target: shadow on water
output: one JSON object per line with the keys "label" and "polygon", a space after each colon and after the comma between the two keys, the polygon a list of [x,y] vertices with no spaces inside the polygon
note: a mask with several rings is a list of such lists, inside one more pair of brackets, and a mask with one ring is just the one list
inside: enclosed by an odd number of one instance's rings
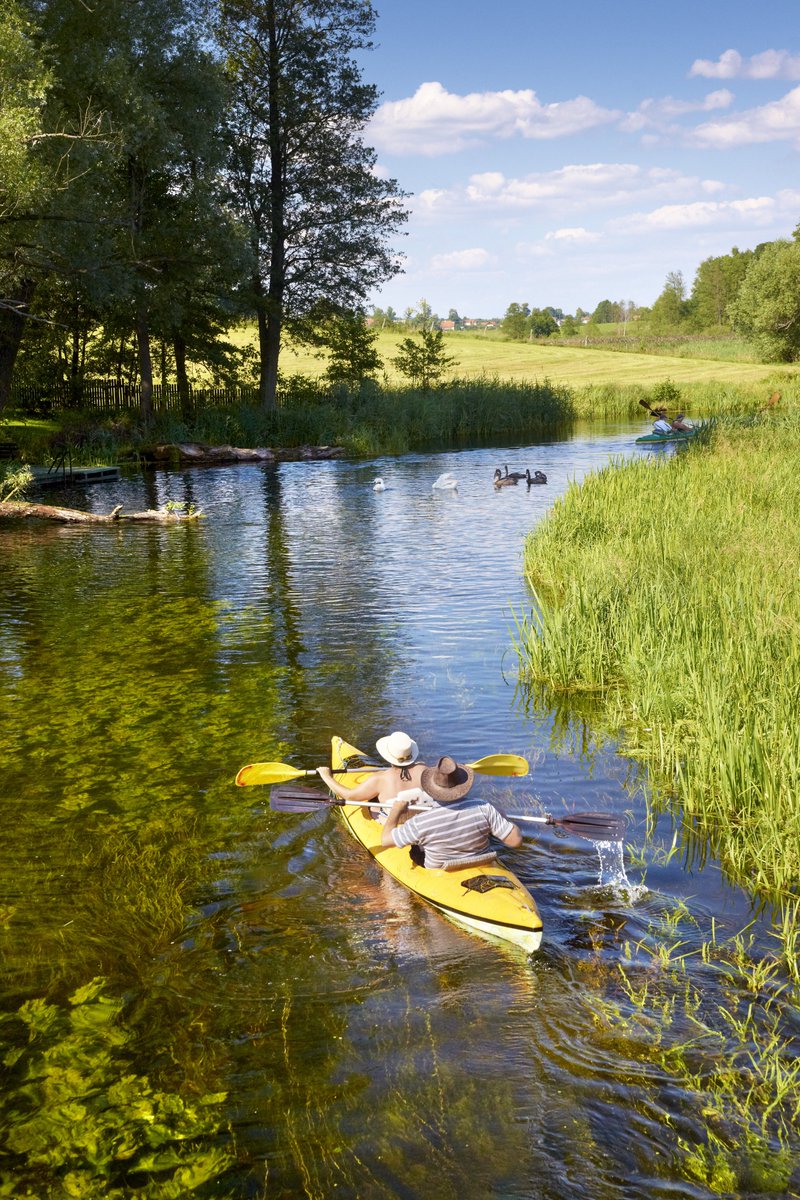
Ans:
{"label": "shadow on water", "polygon": [[[22,1021],[5,1021],[2,1035],[15,1055],[2,1119],[19,1133],[8,1171],[35,1195],[54,1174],[83,1170],[86,1196],[138,1182],[122,1161],[91,1168],[75,1137],[38,1154],[25,1112],[52,1114],[53,1097],[22,1080],[38,1044],[88,1062],[89,1048],[64,1034],[75,990],[101,974],[109,996],[125,1001],[119,1023],[132,1037],[104,1047],[102,1097],[77,1096],[91,1125],[115,1080],[146,1077],[174,1105],[208,1095],[216,1136],[196,1120],[188,1169],[209,1174],[194,1194],[285,1197],[564,1197],[701,1197],[768,1190],[765,1154],[785,1184],[795,1153],[777,1126],[725,1100],[729,1080],[713,1063],[744,1069],[726,1013],[792,1029],[778,981],[767,972],[748,993],[770,932],[754,920],[748,897],[726,883],[715,860],[685,857],[669,816],[648,814],[646,780],[595,733],[594,715],[519,701],[511,650],[514,616],[528,602],[521,574],[522,539],[572,480],[632,448],[633,428],[618,424],[542,443],[361,462],[291,463],[161,472],[115,484],[113,502],[136,508],[189,499],[209,514],[193,527],[111,530],[0,529],[0,628],[0,787],[5,818],[0,855],[0,946],[4,1011],[46,995],[62,1015],[31,1044]],[[527,779],[480,777],[480,794],[517,811],[561,814],[594,808],[627,817],[625,852],[543,830],[503,857],[537,897],[546,927],[542,949],[533,958],[462,931],[419,903],[364,856],[332,813],[273,813],[264,794],[232,785],[238,766],[257,759],[282,759],[304,768],[326,761],[334,732],[372,751],[377,735],[400,727],[413,734],[429,761],[446,752],[467,761],[500,750],[526,755],[535,767]],[[499,460],[548,474],[548,487],[492,489]],[[88,489],[70,502],[107,512],[112,496]],[[457,475],[458,492],[439,495],[431,484],[445,470]]]}

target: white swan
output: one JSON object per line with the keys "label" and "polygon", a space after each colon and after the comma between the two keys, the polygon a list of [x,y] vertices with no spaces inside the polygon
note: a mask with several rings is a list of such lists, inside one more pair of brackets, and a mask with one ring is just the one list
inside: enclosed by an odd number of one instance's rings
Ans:
{"label": "white swan", "polygon": [[373,491],[382,491],[386,489],[386,486],[382,477],[376,477],[373,483]]}
{"label": "white swan", "polygon": [[454,475],[450,472],[442,473],[432,484],[432,489],[447,490],[457,490],[458,483]]}

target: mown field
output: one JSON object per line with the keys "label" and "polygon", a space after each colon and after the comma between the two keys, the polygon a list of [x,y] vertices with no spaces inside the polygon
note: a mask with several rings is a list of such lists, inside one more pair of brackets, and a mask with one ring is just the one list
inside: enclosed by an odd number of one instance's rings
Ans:
{"label": "mown field", "polygon": [[[514,342],[505,340],[494,331],[445,334],[446,351],[457,360],[451,374],[462,379],[484,375],[513,380],[548,381],[578,388],[613,384],[649,387],[669,377],[678,385],[716,382],[750,386],[772,386],[796,379],[800,374],[800,364],[768,364],[712,358],[685,357],[685,352],[659,355],[596,348],[592,346],[566,346],[555,342],[551,344]],[[316,378],[324,373],[327,361],[324,355],[287,343],[281,354],[281,369],[284,375],[301,374]],[[403,381],[390,361],[397,353],[398,344],[409,333],[383,330],[378,333],[378,351],[383,361],[386,381],[391,386]],[[240,344],[255,345],[255,327],[240,329],[233,340]]]}

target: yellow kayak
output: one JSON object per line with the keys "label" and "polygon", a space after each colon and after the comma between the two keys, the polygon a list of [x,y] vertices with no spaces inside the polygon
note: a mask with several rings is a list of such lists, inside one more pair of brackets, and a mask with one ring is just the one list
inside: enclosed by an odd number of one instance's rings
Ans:
{"label": "yellow kayak", "polygon": [[[407,848],[381,847],[381,822],[370,818],[369,809],[344,803],[338,810],[353,836],[392,876],[412,893],[431,904],[459,925],[513,943],[530,954],[539,948],[542,936],[542,921],[533,898],[514,873],[497,861],[447,869],[431,869],[414,865]],[[335,772],[364,757],[363,753],[339,737],[332,737],[332,767]],[[375,770],[367,768],[362,772],[337,777],[344,786],[354,787]]]}

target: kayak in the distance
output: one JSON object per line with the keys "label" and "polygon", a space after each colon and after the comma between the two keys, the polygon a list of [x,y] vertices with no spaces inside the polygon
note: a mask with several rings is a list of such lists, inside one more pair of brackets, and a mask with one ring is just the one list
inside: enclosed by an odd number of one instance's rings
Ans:
{"label": "kayak in the distance", "polygon": [[[488,852],[483,861],[472,860],[472,864],[442,869],[432,869],[413,863],[408,848],[383,847],[381,843],[382,823],[370,817],[368,808],[349,804],[345,802],[338,810],[351,833],[388,873],[415,895],[431,904],[459,925],[513,943],[530,954],[540,947],[542,935],[542,922],[534,899],[516,875]],[[366,756],[339,737],[332,737],[332,770],[339,771]],[[364,771],[337,777],[342,786],[354,787],[375,770],[366,766]]]}
{"label": "kayak in the distance", "polygon": [[645,443],[650,444],[673,441],[685,441],[693,439],[699,431],[695,428],[687,431],[680,431],[676,430],[669,433],[661,433],[651,432],[636,439],[637,444]]}

